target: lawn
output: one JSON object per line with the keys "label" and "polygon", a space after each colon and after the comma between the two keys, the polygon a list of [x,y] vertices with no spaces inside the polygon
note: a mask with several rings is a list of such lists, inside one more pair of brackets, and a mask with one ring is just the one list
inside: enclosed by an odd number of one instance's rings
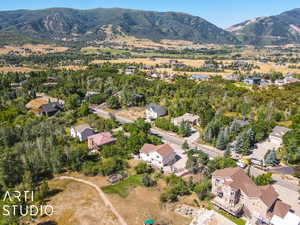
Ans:
{"label": "lawn", "polygon": [[240,218],[237,218],[229,214],[222,210],[216,210],[215,208],[215,211],[228,219],[234,223],[238,225],[245,225],[246,223],[246,221]]}
{"label": "lawn", "polygon": [[108,194],[117,194],[124,198],[128,196],[129,192],[129,189],[138,186],[142,186],[142,179],[143,175],[134,175],[130,176],[124,180],[118,183],[118,184],[106,186],[102,188],[103,191]]}

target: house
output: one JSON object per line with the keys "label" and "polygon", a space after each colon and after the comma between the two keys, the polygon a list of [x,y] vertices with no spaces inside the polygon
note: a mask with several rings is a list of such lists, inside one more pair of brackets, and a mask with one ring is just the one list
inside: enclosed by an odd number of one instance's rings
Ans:
{"label": "house", "polygon": [[173,123],[175,126],[179,126],[182,122],[188,122],[191,126],[198,125],[199,116],[191,114],[192,113],[185,113],[184,115],[173,119]]}
{"label": "house", "polygon": [[144,144],[140,151],[139,157],[143,160],[154,166],[154,167],[163,168],[164,166],[171,165],[176,161],[176,154],[172,147],[168,144],[164,144],[157,146],[150,144]]}
{"label": "house", "polygon": [[249,220],[249,224],[270,224],[270,221],[274,220],[278,217],[283,218],[287,216],[287,208],[290,209],[290,206],[278,199],[278,194],[271,185],[263,186],[257,186],[248,176],[242,168],[237,167],[235,168],[227,168],[215,171],[212,175],[212,193],[215,197],[212,202],[219,208],[220,208],[234,216],[244,216]]}
{"label": "house", "polygon": [[57,101],[58,102],[52,102],[47,104],[43,104],[38,110],[38,115],[43,116],[51,116],[55,114],[59,111],[62,111],[63,109],[63,104]]}
{"label": "house", "polygon": [[126,68],[124,72],[125,75],[131,75],[137,72],[137,67],[133,66],[129,66],[131,67]]}
{"label": "house", "polygon": [[274,82],[275,85],[281,86],[285,84],[284,80],[280,79],[276,79]]}
{"label": "house", "polygon": [[88,141],[88,147],[90,150],[94,150],[97,149],[103,145],[115,142],[116,140],[117,139],[113,137],[111,133],[107,132],[102,132],[104,133],[100,133],[92,135],[87,137]]}
{"label": "house", "polygon": [[271,221],[270,221],[272,225],[299,225],[300,223],[300,217],[296,215],[291,211],[290,206],[287,205],[279,201],[277,201],[279,202],[275,205],[273,215]]}
{"label": "house", "polygon": [[281,145],[282,143],[282,139],[285,134],[289,131],[292,129],[290,129],[285,127],[279,126],[275,126],[269,136],[269,141],[273,143],[275,143]]}
{"label": "house", "polygon": [[71,127],[71,136],[74,138],[79,138],[80,142],[85,141],[89,138],[87,137],[90,136],[94,134],[94,132],[91,127],[87,124],[81,124],[83,125],[74,126],[76,127]]}
{"label": "house", "polygon": [[248,85],[260,85],[261,81],[261,78],[259,77],[249,77],[245,79],[244,80],[243,82]]}
{"label": "house", "polygon": [[197,74],[193,74],[191,77],[192,80],[199,81],[206,81],[210,80],[210,76],[209,75]]}
{"label": "house", "polygon": [[146,116],[147,120],[154,120],[158,118],[159,117],[163,116],[167,114],[167,112],[165,108],[159,105],[154,103],[149,103],[151,104],[147,105],[146,110]]}
{"label": "house", "polygon": [[286,76],[283,80],[285,84],[299,82],[300,80],[296,78],[292,77],[288,77]]}
{"label": "house", "polygon": [[231,74],[227,76],[223,79],[227,80],[234,81],[239,81],[239,76],[236,74]]}

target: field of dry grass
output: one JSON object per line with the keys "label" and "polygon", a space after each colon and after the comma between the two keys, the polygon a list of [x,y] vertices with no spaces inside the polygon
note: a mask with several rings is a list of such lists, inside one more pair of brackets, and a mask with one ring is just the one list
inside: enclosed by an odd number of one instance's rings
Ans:
{"label": "field of dry grass", "polygon": [[[50,190],[55,194],[50,199],[48,204],[54,207],[55,212],[53,216],[39,218],[38,222],[54,221],[59,225],[118,225],[116,219],[110,210],[106,208],[94,189],[84,184],[73,181],[63,180],[51,180],[49,183]],[[173,225],[187,225],[190,223],[191,219],[183,217],[173,211],[177,204],[179,204],[193,204],[196,196],[185,196],[176,204],[162,204],[160,201],[160,194],[166,186],[165,182],[159,181],[157,186],[152,188],[148,188],[141,186],[129,189],[129,195],[126,197],[122,197],[117,194],[106,194],[116,209],[126,221],[128,225],[141,225],[144,220],[149,218],[166,221]],[[101,187],[108,185],[106,178],[101,176],[93,177],[87,177],[76,173],[72,173],[67,175],[87,180]]]}
{"label": "field of dry grass", "polygon": [[50,189],[53,193],[58,192],[50,200],[47,205],[51,205],[54,209],[54,215],[52,216],[43,217],[38,220],[39,223],[44,223],[48,221],[55,221],[59,225],[118,225],[118,222],[112,212],[104,204],[98,196],[97,192],[92,188],[84,184],[73,181],[57,180],[53,180],[49,182]]}
{"label": "field of dry grass", "polygon": [[34,69],[26,67],[10,67],[6,66],[4,67],[0,67],[0,73],[16,72],[26,73],[27,72],[34,71]]}
{"label": "field of dry grass", "polygon": [[[56,52],[63,52],[67,50],[68,48],[66,47],[56,46],[39,44],[39,45],[26,44],[22,46],[12,46],[8,45],[0,48],[0,55],[2,54],[6,54],[11,51],[21,51],[21,48],[27,48],[31,50],[31,51],[35,53],[44,54]],[[27,53],[23,53],[20,55],[30,55]]]}

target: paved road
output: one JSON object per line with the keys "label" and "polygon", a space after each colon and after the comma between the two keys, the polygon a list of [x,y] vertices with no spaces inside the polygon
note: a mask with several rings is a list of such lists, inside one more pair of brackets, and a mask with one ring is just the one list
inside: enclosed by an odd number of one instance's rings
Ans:
{"label": "paved road", "polygon": [[[183,144],[184,140],[183,138],[179,138],[171,135],[166,132],[153,128],[150,129],[152,130],[150,130],[152,134],[160,136],[164,141],[173,143],[174,144],[179,145],[181,146]],[[213,147],[201,144],[190,144],[190,147],[199,149],[210,156],[212,158],[218,157],[224,155],[224,152],[217,149]],[[298,185],[296,185],[290,182],[283,180],[277,175],[274,174],[272,178],[276,183],[277,184],[282,186],[288,189],[293,191],[297,191],[299,189]],[[102,110],[102,108],[94,108],[94,113],[99,114],[97,115],[108,117],[110,114],[107,112]],[[251,167],[251,173],[253,176],[257,176],[267,172],[263,171],[265,170],[261,170],[254,167]],[[118,116],[114,115],[117,121],[118,121],[123,124],[124,123],[131,123],[134,121]]]}
{"label": "paved road", "polygon": [[[166,132],[153,128],[150,129],[151,133],[155,135],[160,136],[164,141],[173,143],[181,146],[184,142],[185,139],[177,137],[171,135]],[[190,147],[195,148],[197,148],[201,150],[213,158],[216,157],[223,156],[224,154],[223,152],[217,149],[210,146],[198,144],[190,144]],[[98,108],[93,108],[93,112],[99,115],[100,116],[109,117],[110,115],[110,113],[103,111],[102,107],[96,107]],[[117,121],[121,123],[121,124],[128,123],[133,123],[134,121],[128,119],[123,117],[118,116],[114,114],[113,114]]]}
{"label": "paved road", "polygon": [[[286,188],[293,191],[297,191],[299,190],[299,186],[295,184],[285,180],[281,179],[279,175],[273,174],[272,178],[276,183],[277,184]],[[259,169],[252,166],[250,170],[250,174],[253,176],[258,176],[263,174],[266,173],[264,170]]]}
{"label": "paved road", "polygon": [[124,219],[118,212],[104,193],[98,186],[93,183],[82,179],[72,177],[64,176],[60,176],[62,177],[58,177],[55,179],[62,180],[73,180],[82,183],[86,184],[94,188],[98,193],[100,197],[104,202],[107,207],[109,207],[114,214],[118,220],[120,225],[128,225],[126,221]]}

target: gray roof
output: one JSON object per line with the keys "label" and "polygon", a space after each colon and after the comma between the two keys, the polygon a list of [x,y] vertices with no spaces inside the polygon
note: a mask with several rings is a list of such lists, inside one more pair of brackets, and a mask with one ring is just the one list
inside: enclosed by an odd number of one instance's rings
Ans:
{"label": "gray roof", "polygon": [[147,105],[147,109],[149,110],[151,109],[155,112],[160,116],[166,115],[166,109],[163,107],[159,105],[154,103],[149,103],[151,104]]}
{"label": "gray roof", "polygon": [[280,126],[276,126],[276,128],[275,126],[271,134],[269,135],[271,136],[281,138],[289,131],[291,130],[291,129],[284,127]]}
{"label": "gray roof", "polygon": [[58,112],[56,111],[61,110],[63,109],[63,105],[61,103],[57,102],[54,102],[50,103],[42,105],[41,110],[43,112],[51,113],[52,112]]}

